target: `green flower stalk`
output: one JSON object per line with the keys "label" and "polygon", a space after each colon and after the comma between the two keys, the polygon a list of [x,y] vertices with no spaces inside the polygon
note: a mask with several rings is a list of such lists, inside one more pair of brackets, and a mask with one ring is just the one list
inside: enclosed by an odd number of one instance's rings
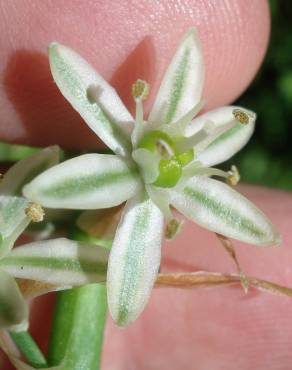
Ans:
{"label": "green flower stalk", "polygon": [[281,237],[269,220],[250,202],[226,183],[210,178],[214,176],[223,178],[228,184],[235,185],[240,177],[235,168],[227,172],[212,167],[230,158],[246,144],[253,132],[256,116],[253,112],[239,107],[225,106],[203,114],[193,119],[202,107],[201,96],[204,78],[204,67],[202,54],[196,31],[192,28],[182,40],[166,72],[148,119],[143,115],[143,102],[150,88],[146,82],[139,80],[133,85],[132,95],[136,103],[136,115],[135,120],[125,107],[113,88],[79,55],[67,47],[53,42],[49,48],[49,58],[53,78],[64,96],[80,114],[88,125],[113,151],[115,155],[87,154],[68,160],[45,171],[24,187],[23,193],[29,200],[39,203],[45,207],[89,210],[113,207],[126,202],[115,236],[110,254],[107,278],[109,308],[113,318],[118,325],[125,326],[134,321],[143,310],[149,298],[160,264],[164,220],[171,221],[167,234],[170,238],[179,230],[179,222],[173,222],[172,207],[196,223],[214,232],[245,242],[262,246],[278,245]]}

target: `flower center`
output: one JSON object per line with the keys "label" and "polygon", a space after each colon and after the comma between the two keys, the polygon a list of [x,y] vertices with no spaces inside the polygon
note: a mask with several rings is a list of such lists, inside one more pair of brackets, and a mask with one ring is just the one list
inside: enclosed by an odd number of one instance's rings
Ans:
{"label": "flower center", "polygon": [[182,175],[182,167],[192,161],[194,157],[194,153],[192,149],[182,153],[179,153],[177,149],[174,141],[165,133],[161,131],[156,130],[146,133],[145,135],[138,144],[138,148],[143,148],[148,150],[153,153],[158,154],[160,158],[159,165],[159,174],[153,185],[160,187],[168,188],[173,187],[177,184],[180,179]]}

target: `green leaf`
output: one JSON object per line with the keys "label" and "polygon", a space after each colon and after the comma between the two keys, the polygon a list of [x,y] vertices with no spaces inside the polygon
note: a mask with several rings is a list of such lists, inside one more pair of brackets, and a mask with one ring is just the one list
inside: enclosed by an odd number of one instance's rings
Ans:
{"label": "green leaf", "polygon": [[[74,108],[82,117],[91,129],[117,154],[124,155],[128,153],[130,149],[130,135],[134,125],[132,117],[125,107],[114,89],[80,56],[72,50],[67,47],[56,43],[52,43],[49,48],[49,55],[50,65],[53,77],[61,92]],[[92,102],[88,95],[89,88],[96,89],[96,102]]]}
{"label": "green leaf", "polygon": [[1,281],[0,288],[0,328],[9,328],[9,330],[22,331],[26,329],[28,325],[28,310],[27,306],[15,280],[7,273],[4,271],[0,270],[0,277]]}
{"label": "green leaf", "polygon": [[139,174],[136,169],[131,169],[124,160],[117,156],[113,155],[91,154],[86,154],[64,162],[54,167],[43,173],[33,180],[30,184],[26,185],[23,192],[26,197],[47,207],[52,208],[87,209],[95,209],[112,207],[122,203],[134,195],[138,190],[140,186]]}
{"label": "green leaf", "polygon": [[143,310],[149,298],[160,264],[161,246],[161,242],[163,227],[163,215],[157,206],[153,203],[149,197],[142,193],[128,201],[119,224],[113,244],[110,256],[107,281],[108,281],[108,296],[109,308],[113,318],[116,323],[121,326],[126,326],[135,320]]}
{"label": "green leaf", "polygon": [[13,276],[18,278],[29,279],[55,285],[61,288],[75,286],[95,282],[104,282],[106,278],[108,255],[108,251],[104,248],[94,245],[70,240],[63,238],[30,243],[14,249],[4,259],[0,260],[0,268]]}
{"label": "green leaf", "polygon": [[41,151],[42,148],[16,144],[12,144],[1,142],[0,143],[0,161],[5,162],[13,162],[21,160],[37,152]]}
{"label": "green leaf", "polygon": [[202,226],[212,231],[234,239],[253,244],[263,246],[277,245],[281,242],[281,237],[275,228],[263,213],[244,197],[238,193],[232,188],[223,183],[216,180],[200,176],[195,176],[187,182],[186,187],[181,191],[169,190],[172,205],[188,218]]}
{"label": "green leaf", "polygon": [[197,34],[195,29],[191,29],[184,37],[175,54],[166,72],[162,82],[152,110],[149,116],[149,121],[159,124],[163,123],[167,124],[172,123],[180,119],[200,101],[203,86],[204,74],[204,67],[202,53]]}

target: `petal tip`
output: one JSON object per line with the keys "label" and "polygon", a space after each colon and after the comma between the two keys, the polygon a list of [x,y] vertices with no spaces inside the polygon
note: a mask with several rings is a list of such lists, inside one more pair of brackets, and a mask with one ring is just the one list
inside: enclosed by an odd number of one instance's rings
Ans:
{"label": "petal tip", "polygon": [[267,237],[265,241],[260,244],[257,245],[260,245],[270,247],[280,247],[282,243],[282,235],[277,231],[273,225],[271,231]]}
{"label": "petal tip", "polygon": [[60,44],[58,42],[54,41],[52,42],[48,45],[48,49],[49,53],[56,50],[59,46]]}
{"label": "petal tip", "polygon": [[281,246],[282,242],[282,235],[277,231],[275,231],[274,235],[273,244],[274,246],[279,247]]}
{"label": "petal tip", "polygon": [[112,310],[111,313],[112,317],[116,325],[120,328],[125,328],[127,327],[136,321],[139,316],[140,316],[141,312],[140,310],[137,312],[132,311],[130,307],[119,307],[121,308],[114,312]]}
{"label": "petal tip", "polygon": [[196,28],[194,27],[190,27],[186,33],[185,35],[185,39],[187,39],[189,37],[197,39],[198,37],[198,32]]}

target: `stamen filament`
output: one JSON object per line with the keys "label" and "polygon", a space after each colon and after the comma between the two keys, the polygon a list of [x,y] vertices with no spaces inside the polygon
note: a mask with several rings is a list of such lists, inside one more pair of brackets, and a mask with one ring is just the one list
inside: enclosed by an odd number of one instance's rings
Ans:
{"label": "stamen filament", "polygon": [[216,168],[208,167],[202,167],[200,163],[201,162],[195,161],[183,168],[183,175],[185,179],[190,178],[194,176],[215,176],[225,178],[227,179],[230,175],[230,172],[227,172]]}
{"label": "stamen filament", "polygon": [[143,102],[147,97],[149,93],[149,84],[145,81],[141,80],[137,80],[132,86],[132,95],[135,101],[136,107],[136,111],[135,124],[134,129],[132,133],[132,143],[135,148],[138,142],[141,138],[142,137],[145,130],[144,114],[143,109]]}
{"label": "stamen filament", "polygon": [[212,122],[208,121],[203,125],[203,128],[190,137],[186,137],[176,143],[176,147],[178,151],[178,152],[182,153],[194,147],[203,141],[205,141],[208,137],[212,136],[212,134],[214,130],[214,125]]}
{"label": "stamen filament", "polygon": [[181,137],[185,135],[185,130],[187,126],[202,108],[204,104],[204,101],[202,100],[182,117],[177,121],[170,125],[163,125],[162,127],[163,131],[167,133],[169,136],[174,137]]}
{"label": "stamen filament", "polygon": [[227,178],[229,177],[229,173],[225,171],[215,168],[209,167],[211,168],[200,167],[202,168],[197,169],[195,175],[211,176],[215,176],[220,177]]}
{"label": "stamen filament", "polygon": [[135,99],[136,107],[136,115],[135,124],[138,125],[142,125],[144,121],[143,116],[144,118],[143,108],[143,104],[141,99]]}

